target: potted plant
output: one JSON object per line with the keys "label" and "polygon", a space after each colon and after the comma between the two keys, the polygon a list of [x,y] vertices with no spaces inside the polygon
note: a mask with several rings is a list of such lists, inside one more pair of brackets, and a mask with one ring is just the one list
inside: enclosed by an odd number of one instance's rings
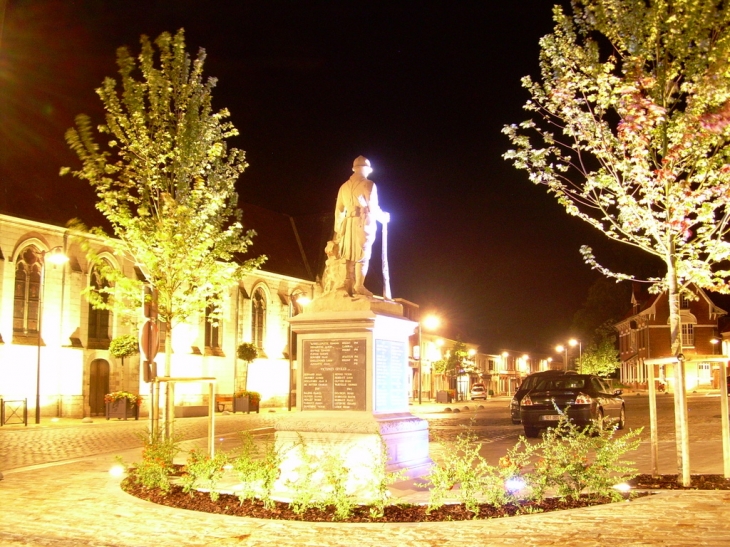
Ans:
{"label": "potted plant", "polygon": [[233,411],[234,413],[238,411],[249,413],[252,411],[259,413],[259,407],[261,396],[259,392],[244,390],[235,392],[233,402]]}
{"label": "potted plant", "polygon": [[243,363],[241,378],[237,380],[236,387],[245,390],[247,386],[247,381],[249,366],[258,356],[259,352],[258,348],[255,344],[248,342],[243,342],[237,348],[237,356]]}
{"label": "potted plant", "polygon": [[126,376],[124,373],[124,358],[139,354],[139,344],[138,337],[133,334],[127,334],[114,338],[109,345],[109,351],[112,356],[121,359],[122,373],[122,388],[126,388]]}
{"label": "potted plant", "polygon": [[136,421],[139,417],[139,408],[142,402],[142,396],[124,391],[115,391],[105,395],[106,411],[106,417],[108,421],[111,418],[126,419],[133,416]]}

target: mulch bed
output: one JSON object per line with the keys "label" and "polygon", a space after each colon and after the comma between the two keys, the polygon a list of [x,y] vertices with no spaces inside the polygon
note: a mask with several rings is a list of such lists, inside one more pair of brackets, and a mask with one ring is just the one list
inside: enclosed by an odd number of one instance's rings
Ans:
{"label": "mulch bed", "polygon": [[[180,485],[173,485],[167,494],[157,489],[147,489],[135,483],[132,478],[126,478],[122,483],[123,490],[133,496],[161,505],[203,512],[264,519],[318,522],[330,522],[335,520],[333,507],[318,509],[314,508],[297,515],[286,502],[274,502],[273,508],[266,508],[262,502],[255,500],[247,500],[242,503],[235,495],[221,494],[217,501],[211,500],[208,493],[196,491],[192,494],[184,493]],[[457,521],[474,519],[475,515],[462,504],[449,504],[428,512],[425,506],[408,504],[386,505],[384,515],[378,518],[371,517],[369,506],[356,506],[351,517],[340,522],[365,523],[369,522],[392,523]],[[480,504],[477,518],[482,519],[506,517],[535,512],[540,513],[599,505],[613,502],[608,498],[586,498],[576,500],[561,500],[557,498],[550,498],[539,502],[527,502],[496,507],[488,504]],[[663,475],[656,477],[643,473],[629,482],[633,488],[644,492],[634,492],[634,498],[650,495],[646,490],[668,489],[675,490],[730,490],[730,481],[722,475],[692,475],[692,487],[686,488],[678,484],[678,475]]]}
{"label": "mulch bed", "polygon": [[723,475],[711,474],[695,475],[691,475],[691,486],[687,487],[682,486],[677,474],[660,475],[656,478],[649,474],[640,474],[634,479],[628,482],[634,489],[641,489],[698,490],[730,490],[730,479],[726,479]]}
{"label": "mulch bed", "polygon": [[[192,495],[183,492],[181,486],[173,485],[167,494],[155,489],[145,489],[128,477],[122,484],[123,490],[136,497],[158,504],[182,509],[244,517],[280,520],[291,520],[315,522],[334,522],[334,508],[310,509],[300,514],[295,513],[286,502],[275,502],[272,508],[266,508],[261,501],[247,500],[242,503],[235,495],[221,494],[217,501],[212,501],[208,493],[195,491]],[[371,517],[369,506],[358,506],[354,508],[352,517],[338,522],[364,523],[371,522],[387,523],[430,522],[471,520],[476,517],[461,504],[449,504],[428,513],[425,506],[408,504],[386,505],[383,517],[377,518]],[[532,512],[546,512],[592,506],[612,502],[607,498],[582,498],[578,500],[560,500],[556,498],[550,498],[540,502],[528,502],[497,507],[487,504],[481,504],[478,519],[507,517]]]}

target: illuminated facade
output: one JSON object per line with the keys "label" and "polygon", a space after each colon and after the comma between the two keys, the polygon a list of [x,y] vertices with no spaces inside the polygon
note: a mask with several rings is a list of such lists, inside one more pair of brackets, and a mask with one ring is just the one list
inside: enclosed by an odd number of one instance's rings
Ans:
{"label": "illuminated facade", "polygon": [[[642,292],[635,287],[632,296],[632,313],[614,326],[619,334],[619,347],[621,366],[620,374],[622,383],[645,388],[649,379],[645,359],[670,357],[669,301],[666,293],[655,295]],[[718,388],[719,382],[719,367],[714,359],[724,351],[718,336],[718,320],[727,313],[711,301],[706,292],[692,285],[697,298],[693,299],[681,296],[679,304],[682,333],[682,353],[688,358],[685,363],[686,389]],[[658,386],[665,386],[670,389],[674,382],[674,370],[671,364],[654,365],[654,376]]]}
{"label": "illuminated facade", "polygon": [[[110,312],[92,309],[83,292],[104,282],[89,264],[77,238],[64,228],[0,214],[0,398],[7,400],[27,400],[29,414],[33,413],[37,397],[41,415],[76,417],[105,415],[104,395],[110,391],[123,390],[148,395],[149,388],[140,377],[139,355],[122,359],[112,357],[108,350],[111,339],[135,331]],[[288,319],[301,311],[301,302],[314,296],[316,284],[311,275],[293,219],[257,208],[249,211],[248,225],[260,231],[270,227],[278,236],[278,250],[288,253],[287,244],[295,249],[284,268],[274,260],[272,269],[254,271],[239,283],[233,282],[224,300],[223,319],[217,326],[205,320],[205,312],[195,321],[175,327],[173,334],[172,376],[207,376],[217,378],[217,393],[230,394],[240,387],[241,363],[236,357],[236,347],[243,342],[252,342],[260,348],[260,355],[248,368],[247,389],[261,392],[263,399],[286,405],[290,368],[296,368],[296,357],[289,349],[291,337]],[[109,252],[100,238],[84,235],[91,247],[113,267],[130,276],[140,275],[132,263]],[[181,384],[176,391],[176,404],[199,404],[207,388],[192,384]],[[39,257],[57,248],[70,259],[63,265],[42,264]],[[255,253],[270,255],[277,252],[270,244],[266,249],[256,248]],[[158,355],[157,362],[162,363],[164,356]]]}

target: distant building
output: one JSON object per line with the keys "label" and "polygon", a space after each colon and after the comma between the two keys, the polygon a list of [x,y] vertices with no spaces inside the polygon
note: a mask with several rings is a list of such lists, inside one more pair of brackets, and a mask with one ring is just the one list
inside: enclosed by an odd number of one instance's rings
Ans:
{"label": "distant building", "polygon": [[[621,365],[620,376],[622,383],[633,386],[646,387],[650,375],[645,360],[671,357],[668,293],[650,294],[635,284],[632,293],[632,312],[614,326],[619,335],[619,349]],[[719,386],[720,368],[716,358],[723,353],[718,331],[718,321],[728,313],[716,305],[702,289],[692,285],[691,290],[696,298],[681,296],[679,301],[682,339],[682,353],[688,358],[685,365],[686,389],[691,390],[698,388],[715,388]],[[674,381],[674,371],[673,364],[653,364],[655,380],[658,386],[672,388]]]}

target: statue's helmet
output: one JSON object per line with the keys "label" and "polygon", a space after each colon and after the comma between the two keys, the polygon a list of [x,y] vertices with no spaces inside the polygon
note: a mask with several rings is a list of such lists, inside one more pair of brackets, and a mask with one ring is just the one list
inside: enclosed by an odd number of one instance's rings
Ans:
{"label": "statue's helmet", "polygon": [[361,155],[356,158],[353,163],[353,169],[357,167],[365,166],[370,168],[371,164],[369,160],[363,156]]}

